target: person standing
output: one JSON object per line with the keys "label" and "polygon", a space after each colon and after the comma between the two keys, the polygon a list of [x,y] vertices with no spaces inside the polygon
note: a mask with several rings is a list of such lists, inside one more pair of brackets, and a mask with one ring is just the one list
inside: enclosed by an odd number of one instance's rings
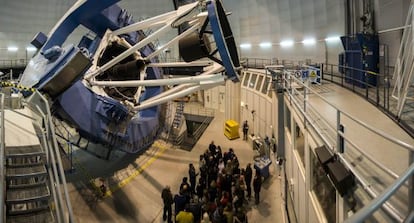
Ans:
{"label": "person standing", "polygon": [[251,186],[252,178],[253,174],[252,176],[252,170],[251,165],[252,164],[248,163],[245,171],[245,176],[244,176],[247,192],[247,196],[249,200],[251,197]]}
{"label": "person standing", "polygon": [[243,140],[247,140],[247,137],[249,128],[247,120],[246,119],[243,125]]}
{"label": "person standing", "polygon": [[162,191],[161,197],[162,197],[164,205],[163,214],[163,219],[164,221],[169,220],[166,222],[171,223],[172,223],[172,211],[173,197],[169,186],[167,185]]}
{"label": "person standing", "polygon": [[189,172],[190,186],[191,194],[195,194],[196,180],[196,178],[198,174],[197,174],[194,166],[191,162],[189,165],[189,170],[188,174]]}
{"label": "person standing", "polygon": [[260,194],[262,183],[262,178],[259,172],[257,171],[254,178],[253,182],[253,186],[255,198],[255,203],[256,205],[259,204],[260,200]]}

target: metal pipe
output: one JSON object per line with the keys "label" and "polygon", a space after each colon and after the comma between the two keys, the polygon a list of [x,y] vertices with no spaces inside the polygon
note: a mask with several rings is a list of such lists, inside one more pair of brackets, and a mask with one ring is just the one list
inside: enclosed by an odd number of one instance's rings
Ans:
{"label": "metal pipe", "polygon": [[199,28],[202,23],[195,23],[195,24],[179,35],[175,37],[167,43],[165,44],[161,47],[155,51],[153,52],[145,58],[143,59],[147,61],[160,54],[164,49],[173,44],[177,42],[183,37],[193,32]]}
{"label": "metal pipe", "polygon": [[147,67],[185,67],[202,66],[206,66],[211,65],[215,62],[207,61],[195,61],[191,62],[176,62],[158,63],[152,63],[147,65]]}
{"label": "metal pipe", "polygon": [[42,119],[45,124],[45,131],[41,133],[46,135],[46,139],[45,144],[46,142],[46,148],[45,146],[46,151],[49,155],[50,159],[49,166],[49,171],[51,166],[53,172],[52,176],[56,179],[51,178],[50,180],[54,180],[54,184],[51,183],[50,186],[56,188],[57,192],[57,198],[58,202],[54,205],[56,205],[56,210],[58,221],[58,222],[62,222],[62,218],[64,220],[63,205],[63,201],[62,194],[60,189],[60,185],[58,173],[57,171],[55,158],[53,152],[51,148],[50,141],[49,124],[48,126],[47,115],[41,110],[38,111],[42,114]]}
{"label": "metal pipe", "polygon": [[371,215],[387,201],[394,193],[396,191],[403,185],[406,180],[414,174],[414,163],[412,163],[408,169],[392,184],[381,194],[374,199],[368,204],[363,207],[363,208],[353,215],[350,218],[346,219],[344,223],[363,222],[367,217]]}
{"label": "metal pipe", "polygon": [[111,33],[112,36],[117,36],[123,34],[129,33],[134,31],[146,29],[152,27],[156,25],[164,24],[169,20],[172,18],[176,17],[176,11],[171,11],[148,19],[126,26],[116,30]]}
{"label": "metal pipe", "polygon": [[219,78],[223,78],[221,74],[214,74],[212,75],[195,76],[179,78],[163,79],[141,80],[136,80],[114,81],[93,81],[92,80],[91,85],[96,86],[103,86],[122,87],[126,87],[149,86],[159,86],[172,85],[190,83],[200,84],[200,82],[205,81],[211,81]]}
{"label": "metal pipe", "polygon": [[360,153],[366,158],[372,162],[378,167],[389,175],[395,179],[397,179],[399,176],[394,172],[386,167],[382,164],[372,158],[373,157],[362,150],[358,148],[360,147],[345,137],[345,134],[339,131],[338,130],[338,135],[342,136],[345,140],[348,143],[352,146]]}
{"label": "metal pipe", "polygon": [[407,25],[403,26],[392,28],[379,31],[378,30],[378,34],[380,34],[390,32],[397,31],[407,28],[411,28],[411,25]]}
{"label": "metal pipe", "polygon": [[45,102],[46,109],[48,117],[48,124],[50,127],[50,132],[52,137],[53,147],[53,151],[56,153],[57,157],[57,161],[58,165],[59,173],[62,179],[62,185],[64,189],[66,203],[69,215],[69,222],[73,223],[75,221],[73,212],[72,207],[70,200],[69,193],[68,193],[66,180],[62,162],[60,158],[60,156],[56,139],[52,121],[51,119],[50,108],[48,103],[46,99],[40,93],[36,91],[39,95],[41,99]]}
{"label": "metal pipe", "polygon": [[153,33],[134,45],[105,64],[101,67],[100,67],[90,74],[87,75],[86,74],[84,78],[88,80],[104,72],[113,66],[117,64],[127,57],[148,44],[152,41],[153,41],[155,37],[162,34],[167,32],[173,28],[168,24],[167,24],[162,27]]}
{"label": "metal pipe", "polygon": [[4,193],[5,189],[5,169],[4,165],[5,153],[5,119],[4,98],[4,94],[0,92],[0,109],[1,115],[0,120],[1,130],[0,135],[1,133],[0,152],[0,169],[1,167],[0,174],[0,181],[1,179],[0,186],[0,221],[5,222],[6,218],[5,211],[5,197]]}
{"label": "metal pipe", "polygon": [[[53,150],[52,146],[49,141],[47,144],[48,145],[48,149],[50,154],[51,162],[49,163],[52,168],[53,172],[52,176],[53,175],[55,183],[51,186],[54,187],[55,187],[57,191],[57,197],[58,201],[57,206],[61,208],[57,208],[60,213],[61,217],[63,220],[63,222],[67,223],[68,222],[66,218],[64,218],[64,214],[63,209],[64,209],[63,204],[64,204],[60,186],[61,183],[60,183],[58,171],[56,165],[56,159]],[[48,141],[50,140],[49,138]]]}
{"label": "metal pipe", "polygon": [[[352,116],[348,113],[343,111],[341,111],[342,114],[346,116],[353,121],[367,129],[371,131],[400,146],[405,148],[410,151],[414,151],[414,146],[400,140],[395,137],[388,134],[383,131],[377,129],[370,126],[364,122],[357,119]],[[332,107],[337,110],[340,110],[335,105],[330,102],[325,98],[314,90],[310,88],[309,87],[309,91],[310,91],[317,96],[326,103]],[[296,78],[292,76],[291,78],[297,79]],[[302,84],[302,85],[306,87],[306,86]],[[301,83],[300,81],[299,84]]]}
{"label": "metal pipe", "polygon": [[143,110],[144,109],[155,106],[176,98],[185,96],[196,91],[200,90],[214,86],[224,83],[224,77],[223,79],[214,81],[211,81],[210,83],[202,85],[196,85],[176,93],[160,98],[153,100],[149,102],[143,102],[142,104],[135,107],[134,108],[135,111]]}

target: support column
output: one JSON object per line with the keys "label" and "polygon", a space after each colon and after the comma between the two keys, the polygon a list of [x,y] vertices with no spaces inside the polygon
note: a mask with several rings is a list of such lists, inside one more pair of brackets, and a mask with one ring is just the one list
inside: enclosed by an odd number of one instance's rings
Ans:
{"label": "support column", "polygon": [[231,81],[226,81],[225,88],[225,93],[226,91],[225,98],[225,120],[232,119],[238,122],[239,124],[243,122],[240,119],[240,113],[241,107],[240,103],[241,97],[240,99],[241,83],[239,82],[235,83]]}
{"label": "support column", "polygon": [[[414,175],[411,175],[411,176],[408,181],[408,188],[410,188],[408,192],[408,198],[409,196],[408,205],[408,213],[414,213]],[[414,152],[412,151],[411,150],[409,160],[409,164],[413,163],[414,161]]]}

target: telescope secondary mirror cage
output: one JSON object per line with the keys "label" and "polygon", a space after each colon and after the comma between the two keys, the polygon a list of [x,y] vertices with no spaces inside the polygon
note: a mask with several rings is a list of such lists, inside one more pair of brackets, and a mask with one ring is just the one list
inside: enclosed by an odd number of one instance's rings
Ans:
{"label": "telescope secondary mirror cage", "polygon": [[[123,27],[113,31],[108,30],[102,39],[100,46],[95,54],[92,66],[84,78],[86,84],[90,85],[93,90],[97,87],[138,87],[135,97],[136,104],[128,103],[129,110],[135,112],[181,97],[188,95],[194,92],[223,84],[226,78],[220,73],[225,71],[226,77],[235,82],[240,81],[237,71],[240,67],[236,46],[224,9],[220,0],[210,0],[191,3],[180,7],[176,10]],[[204,72],[197,76],[178,78],[145,80],[145,68],[150,67],[185,67],[188,66],[205,66]],[[122,61],[131,56],[137,58],[134,62],[140,72],[140,80],[104,81],[97,80],[98,76],[111,69],[115,68]],[[189,27],[183,32],[166,43],[160,46],[153,52],[145,57],[139,55],[138,50],[156,40],[163,34],[176,28],[183,23],[187,23]],[[149,61],[177,42],[185,62],[163,63],[154,63]],[[116,42],[126,47],[126,50],[107,62],[99,66],[98,62],[108,44]],[[131,45],[120,37],[125,33],[160,27],[145,38],[139,41],[135,45]],[[140,96],[145,86],[162,86],[164,85],[173,85],[174,87],[144,101],[140,101]],[[207,36],[212,34],[217,48],[212,50]],[[203,6],[207,7],[207,12],[200,12]],[[206,57],[212,60],[194,61]],[[215,57],[218,51],[220,58]],[[211,26],[211,30],[206,29]]]}

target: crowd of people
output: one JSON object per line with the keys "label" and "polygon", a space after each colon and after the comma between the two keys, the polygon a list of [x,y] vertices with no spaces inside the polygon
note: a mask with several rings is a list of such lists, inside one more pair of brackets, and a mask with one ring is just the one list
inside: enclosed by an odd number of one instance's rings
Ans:
{"label": "crowd of people", "polygon": [[[216,146],[213,140],[206,151],[200,155],[198,172],[193,163],[189,164],[188,176],[184,176],[180,185],[178,194],[173,195],[169,186],[165,187],[161,194],[164,203],[163,220],[169,223],[173,222],[180,223],[247,223],[247,206],[252,196],[252,189],[253,189],[255,204],[259,204],[260,198],[259,197],[263,179],[260,175],[260,171],[253,171],[250,163],[244,168],[240,167],[238,159],[233,149],[229,148],[227,152],[222,152],[221,146]],[[174,216],[171,208],[174,204]]]}

